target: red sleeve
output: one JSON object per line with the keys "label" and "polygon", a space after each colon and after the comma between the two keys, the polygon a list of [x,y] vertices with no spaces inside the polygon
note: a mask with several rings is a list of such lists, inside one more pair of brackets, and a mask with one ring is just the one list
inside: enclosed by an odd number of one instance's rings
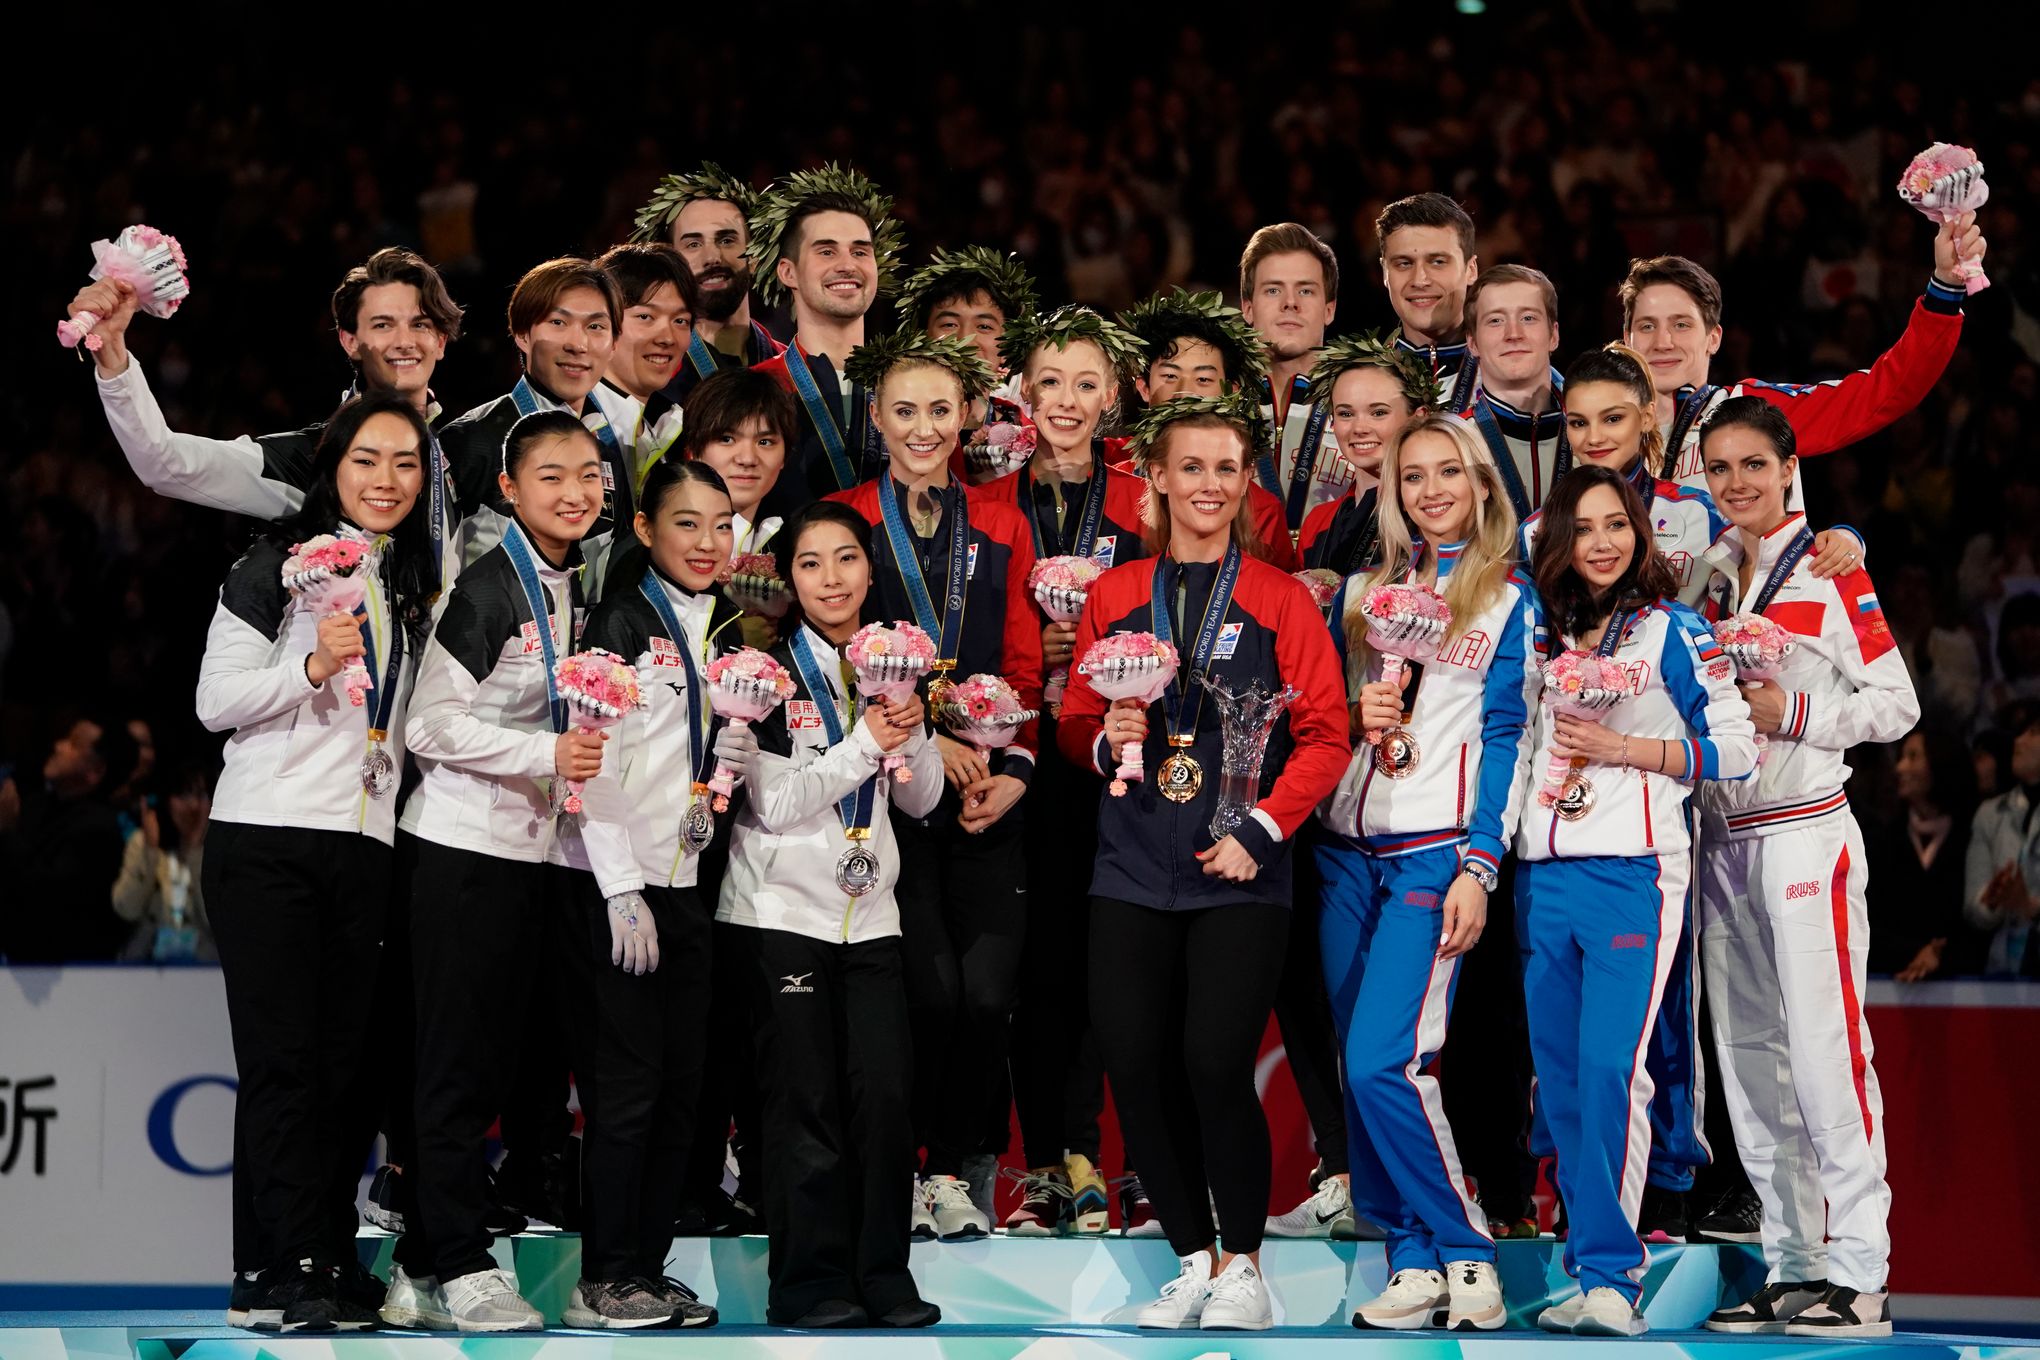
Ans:
{"label": "red sleeve", "polygon": [[1251,483],[1249,493],[1253,527],[1261,546],[1255,555],[1286,573],[1296,570],[1296,553],[1287,523],[1285,509],[1280,499],[1257,483]]}
{"label": "red sleeve", "polygon": [[[1035,561],[1031,541],[1016,511],[1008,507],[1005,513],[988,514],[987,532],[995,533],[1008,547],[1010,556],[1005,584],[1006,602],[1001,652],[1002,675],[1026,708],[1039,709],[1043,699],[1043,661],[1040,627],[1028,583]],[[1014,743],[1032,754],[1038,751],[1038,721],[1030,721],[1017,733]]]}
{"label": "red sleeve", "polygon": [[1907,327],[1896,343],[1868,368],[1825,383],[1800,386],[1745,380],[1737,386],[1742,393],[1757,396],[1782,410],[1795,431],[1798,454],[1810,456],[1838,450],[1876,433],[1918,405],[1939,381],[1960,339],[1963,317],[1930,288],[1929,294],[1915,305]]}
{"label": "red sleeve", "polygon": [[877,527],[882,521],[875,482],[865,482],[854,487],[830,493],[822,499],[844,504],[866,519],[872,526]]}
{"label": "red sleeve", "polygon": [[1343,501],[1342,499],[1322,502],[1307,514],[1297,535],[1295,569],[1300,569],[1312,545],[1330,526]]}
{"label": "red sleeve", "polygon": [[1269,585],[1277,601],[1275,613],[1276,654],[1281,680],[1302,692],[1288,711],[1293,746],[1269,795],[1258,806],[1277,822],[1285,839],[1292,837],[1321,801],[1335,790],[1349,763],[1348,716],[1340,664],[1321,613],[1302,584],[1290,579]]}

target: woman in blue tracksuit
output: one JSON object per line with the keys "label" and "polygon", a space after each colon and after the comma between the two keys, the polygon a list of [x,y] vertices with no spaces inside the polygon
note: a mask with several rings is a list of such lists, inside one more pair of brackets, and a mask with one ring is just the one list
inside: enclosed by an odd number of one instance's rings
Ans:
{"label": "woman in blue tracksuit", "polygon": [[[1518,838],[1518,939],[1526,954],[1525,987],[1539,1100],[1556,1147],[1559,1188],[1571,1216],[1565,1263],[1583,1291],[1538,1318],[1544,1329],[1594,1335],[1638,1335],[1647,1327],[1636,1305],[1648,1253],[1636,1232],[1651,1139],[1647,1108],[1654,1085],[1643,1061],[1682,930],[1691,860],[1685,803],[1696,780],[1745,778],[1755,767],[1754,732],[1730,663],[1699,616],[1669,599],[1675,576],[1649,535],[1649,513],[1631,482],[1605,467],[1583,466],[1563,478],[1547,503],[1531,566],[1556,653],[1569,645],[1612,657],[1628,671],[1630,694],[1596,719],[1559,715],[1539,704],[1536,744],[1561,759],[1580,759],[1552,806],[1526,795]],[[1533,757],[1532,783],[1544,764]]]}
{"label": "woman in blue tracksuit", "polygon": [[[1357,682],[1361,726],[1382,744],[1359,744],[1337,791],[1319,812],[1326,833],[1315,848],[1324,892],[1320,930],[1328,989],[1344,1053],[1355,1208],[1388,1231],[1389,1288],[1355,1313],[1355,1326],[1408,1330],[1445,1323],[1455,1329],[1493,1329],[1507,1320],[1486,1218],[1468,1192],[1435,1078],[1423,1071],[1443,1043],[1461,958],[1482,933],[1499,863],[1517,822],[1530,741],[1527,718],[1539,688],[1539,605],[1528,579],[1513,570],[1516,518],[1490,453],[1463,421],[1421,415],[1393,440],[1381,466],[1381,566],[1349,580],[1333,610],[1333,630]],[[1368,590],[1408,580],[1436,584],[1453,615],[1436,659],[1406,671],[1403,685],[1385,681],[1359,605]]]}

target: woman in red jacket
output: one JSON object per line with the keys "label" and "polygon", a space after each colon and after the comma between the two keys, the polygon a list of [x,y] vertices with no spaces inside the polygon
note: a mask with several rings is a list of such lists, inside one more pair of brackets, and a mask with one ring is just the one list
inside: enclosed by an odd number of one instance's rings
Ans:
{"label": "woman in red jacket", "polygon": [[[1339,665],[1315,603],[1298,581],[1248,553],[1251,408],[1238,397],[1176,399],[1148,411],[1129,444],[1150,488],[1148,535],[1156,557],[1110,570],[1093,585],[1074,651],[1080,663],[1096,641],[1114,632],[1153,632],[1181,649],[1180,674],[1157,704],[1105,700],[1080,671],[1073,671],[1057,735],[1063,754],[1108,775],[1128,742],[1142,745],[1151,777],[1099,802],[1099,851],[1091,887],[1091,1009],[1125,1132],[1152,1202],[1182,1262],[1181,1273],[1139,1317],[1143,1327],[1264,1329],[1272,1325],[1271,1305],[1256,1264],[1269,1196],[1270,1144],[1254,1080],[1257,1050],[1284,962],[1291,895],[1289,839],[1341,777],[1350,749]],[[1198,678],[1207,676],[1227,689],[1295,687],[1300,697],[1273,726],[1252,807],[1229,835],[1212,838],[1222,768],[1220,706]]]}

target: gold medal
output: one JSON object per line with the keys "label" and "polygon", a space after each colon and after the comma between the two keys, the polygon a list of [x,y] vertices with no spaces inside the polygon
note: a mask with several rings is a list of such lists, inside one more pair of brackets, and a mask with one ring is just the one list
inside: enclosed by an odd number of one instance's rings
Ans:
{"label": "gold medal", "polygon": [[1386,730],[1375,748],[1374,761],[1377,772],[1390,779],[1400,780],[1414,774],[1420,762],[1421,751],[1415,736],[1405,727],[1397,726]]}
{"label": "gold medal", "polygon": [[1204,775],[1201,765],[1187,750],[1192,738],[1171,736],[1168,741],[1174,749],[1162,762],[1157,773],[1157,790],[1164,798],[1179,804],[1189,803],[1197,797],[1201,790]]}
{"label": "gold medal", "polygon": [[929,686],[927,703],[930,709],[939,708],[948,702],[955,685],[948,677],[956,663],[952,661],[935,661],[933,668],[934,677]]}

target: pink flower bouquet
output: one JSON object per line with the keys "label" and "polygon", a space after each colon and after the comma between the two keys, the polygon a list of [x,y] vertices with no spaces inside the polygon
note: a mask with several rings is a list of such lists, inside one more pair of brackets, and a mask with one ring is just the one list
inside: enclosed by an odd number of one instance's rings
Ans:
{"label": "pink flower bouquet", "polygon": [[742,553],[733,558],[724,575],[727,592],[733,603],[747,612],[771,619],[783,617],[792,602],[791,590],[778,574],[777,560],[772,553]]}
{"label": "pink flower bouquet", "polygon": [[[553,667],[559,695],[574,712],[573,723],[582,732],[597,732],[619,723],[627,713],[641,707],[643,702],[635,668],[622,657],[598,648],[561,657]],[[585,781],[569,780],[562,809],[571,815],[583,811],[582,791]]]}
{"label": "pink flower bouquet", "polygon": [[[1976,211],[1988,201],[1989,189],[1984,180],[1984,166],[1972,149],[1937,141],[1914,158],[1904,170],[1896,187],[1900,197],[1930,219],[1944,224],[1964,213]],[[1974,294],[1990,286],[1979,261],[1963,260],[1959,266],[1968,293]]]}
{"label": "pink flower bouquet", "polygon": [[1336,572],[1328,568],[1318,567],[1298,571],[1292,574],[1306,589],[1321,612],[1329,608],[1344,579]]}
{"label": "pink flower bouquet", "polygon": [[[1030,576],[1028,584],[1038,604],[1050,619],[1059,623],[1074,623],[1081,619],[1090,586],[1104,571],[1091,557],[1065,555],[1038,559]],[[1068,676],[1068,667],[1058,667],[1047,676],[1043,698],[1051,714],[1059,714]]]}
{"label": "pink flower bouquet", "polygon": [[[1367,592],[1360,607],[1368,625],[1368,642],[1383,658],[1383,681],[1399,686],[1407,662],[1434,660],[1451,623],[1451,611],[1442,594],[1430,585],[1415,582],[1378,586]],[[1384,733],[1370,730],[1366,737],[1371,744],[1379,744]]]}
{"label": "pink flower bouquet", "polygon": [[[367,581],[360,571],[367,557],[368,545],[358,539],[324,534],[295,545],[281,572],[282,584],[310,610],[322,615],[351,614],[366,598]],[[359,656],[348,659],[341,673],[351,706],[362,706],[373,681]]]}
{"label": "pink flower bouquet", "polygon": [[[1023,708],[1014,690],[999,676],[981,672],[955,684],[937,710],[937,716],[955,734],[987,754],[1012,743],[1021,725],[1038,716],[1037,711]],[[981,796],[971,799],[974,806]]]}
{"label": "pink flower bouquet", "polygon": [[[1543,664],[1543,702],[1556,713],[1591,718],[1605,713],[1630,694],[1629,674],[1620,663],[1591,651],[1572,649]],[[1568,769],[1586,764],[1576,756],[1571,763],[1552,754],[1549,758],[1538,800],[1541,806],[1552,807],[1558,802]]]}
{"label": "pink flower bouquet", "polygon": [[[1741,613],[1722,620],[1713,627],[1714,636],[1734,665],[1741,680],[1764,681],[1774,680],[1797,647],[1795,636],[1787,629],[1762,614]],[[1768,735],[1760,732],[1756,736],[1759,764],[1768,755]]]}
{"label": "pink flower bouquet", "polygon": [[[1149,632],[1116,633],[1095,642],[1078,664],[1078,670],[1107,701],[1133,699],[1149,705],[1162,696],[1177,673],[1181,660],[1176,648]],[[1141,743],[1128,741],[1121,749],[1110,791],[1113,797],[1125,796],[1128,781],[1142,781],[1144,772]]]}
{"label": "pink flower bouquet", "polygon": [[[765,716],[795,693],[796,687],[792,674],[764,651],[747,647],[711,660],[706,671],[711,709],[735,726],[744,726]],[[727,811],[737,772],[720,761],[709,783],[715,812]]]}
{"label": "pink flower bouquet", "polygon": [[1012,473],[1029,461],[1035,448],[1036,432],[1031,424],[999,421],[986,423],[977,430],[964,450],[966,463],[971,472],[994,478]]}
{"label": "pink flower bouquet", "polygon": [[[176,239],[146,225],[127,226],[113,241],[94,241],[92,248],[96,261],[89,278],[124,283],[135,290],[139,309],[162,320],[172,315],[190,292],[185,254]],[[69,349],[83,345],[89,352],[101,349],[101,341],[90,333],[102,318],[86,310],[57,323],[58,342]]]}
{"label": "pink flower bouquet", "polygon": [[[857,630],[845,648],[845,656],[855,671],[857,692],[865,698],[896,702],[914,691],[922,677],[929,673],[936,660],[936,646],[928,634],[914,623],[900,622],[889,625],[873,623]],[[912,782],[912,773],[904,756],[895,754],[886,756],[881,766],[899,783]]]}

